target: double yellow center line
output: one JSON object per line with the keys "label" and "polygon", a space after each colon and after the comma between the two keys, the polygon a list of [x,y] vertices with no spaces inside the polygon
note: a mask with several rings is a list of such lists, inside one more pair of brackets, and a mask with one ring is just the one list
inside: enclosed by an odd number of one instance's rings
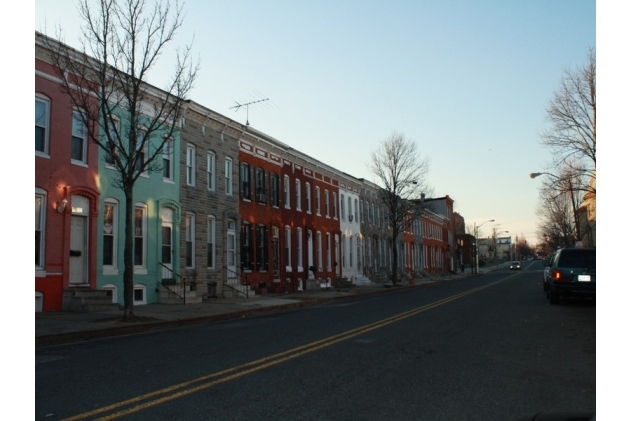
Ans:
{"label": "double yellow center line", "polygon": [[83,420],[113,411],[118,411],[103,416],[97,420],[112,420],[130,414],[207,389],[212,387],[285,362],[316,351],[408,318],[495,285],[505,280],[503,279],[498,281],[454,295],[427,305],[360,327],[301,346],[244,364],[178,384],[106,406],[65,419],[65,421],[74,421]]}

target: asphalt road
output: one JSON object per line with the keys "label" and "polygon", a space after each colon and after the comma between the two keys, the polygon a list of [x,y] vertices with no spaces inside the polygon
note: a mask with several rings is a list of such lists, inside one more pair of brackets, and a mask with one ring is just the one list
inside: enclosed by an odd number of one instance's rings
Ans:
{"label": "asphalt road", "polygon": [[47,347],[36,350],[36,419],[227,420],[510,420],[542,411],[596,411],[596,302],[564,299],[559,306],[550,306],[541,287],[542,262],[526,262],[522,271],[501,270],[484,275],[397,293],[242,320],[196,325],[163,331],[98,340],[66,346]]}

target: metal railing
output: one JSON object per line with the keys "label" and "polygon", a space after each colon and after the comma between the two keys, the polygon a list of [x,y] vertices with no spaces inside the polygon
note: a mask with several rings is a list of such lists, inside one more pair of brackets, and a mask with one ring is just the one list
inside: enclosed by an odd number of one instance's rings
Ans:
{"label": "metal railing", "polygon": [[174,271],[162,263],[159,262],[159,264],[162,268],[160,285],[162,285],[169,293],[174,295],[182,299],[184,304],[186,304],[186,290],[187,286],[185,277]]}
{"label": "metal railing", "polygon": [[[241,274],[234,271],[225,266],[223,267],[226,271],[226,275],[224,285],[233,290],[237,292],[246,296],[246,298],[249,298],[249,284],[247,280],[247,274]],[[244,286],[243,290],[238,286]]]}

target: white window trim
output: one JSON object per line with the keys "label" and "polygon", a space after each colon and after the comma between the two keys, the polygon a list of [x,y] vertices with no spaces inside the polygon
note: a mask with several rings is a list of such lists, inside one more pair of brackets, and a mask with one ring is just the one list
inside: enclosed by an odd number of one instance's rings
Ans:
{"label": "white window trim", "polygon": [[[195,230],[195,213],[188,212],[185,217],[185,245],[188,241],[187,236],[189,233],[189,229],[190,227],[191,257],[191,265],[188,265],[186,261],[186,248],[185,251],[185,267],[188,269],[192,269],[196,267]],[[190,217],[190,223],[188,222]]]}
{"label": "white window trim", "polygon": [[[207,261],[207,269],[215,269],[216,265],[216,217],[210,214],[207,218],[207,249],[209,243],[212,244],[212,249],[210,252],[213,257],[213,264],[208,266],[208,258]],[[208,254],[208,248],[207,250],[207,256]]]}
{"label": "white window trim", "polygon": [[[117,116],[113,115],[110,115],[106,124],[110,124],[110,122],[112,123],[115,129],[115,133],[113,133],[118,135],[117,139],[114,141],[119,143],[121,142],[120,137],[120,120]],[[116,169],[116,167],[115,163],[108,163],[108,160],[109,152],[105,152],[105,167],[109,169]],[[107,138],[105,135],[105,141],[107,144]]]}
{"label": "white window trim", "polygon": [[296,245],[297,253],[297,269],[299,273],[304,271],[303,267],[302,248],[302,230],[301,228],[297,228],[297,247]]}
{"label": "white window trim", "polygon": [[[216,191],[216,155],[212,152],[207,152],[207,166],[206,170],[207,180],[207,187],[209,191]],[[210,167],[212,162],[212,168]]]}
{"label": "white window trim", "polygon": [[164,167],[165,156],[168,161],[169,171],[170,177],[165,177],[163,172],[162,174],[163,182],[174,183],[174,143],[173,139],[169,138],[164,141],[163,146],[162,153],[163,159],[162,163]]}
{"label": "white window trim", "polygon": [[225,183],[225,187],[226,195],[231,196],[233,195],[233,162],[231,158],[226,158],[224,167]]}
{"label": "white window trim", "polygon": [[301,183],[299,179],[295,179],[296,203],[296,210],[298,211],[302,211],[302,206],[301,187]]}
{"label": "white window trim", "polygon": [[[142,284],[135,284],[133,288],[134,289],[133,293],[133,304],[136,305],[146,305],[147,303],[147,293],[146,286]],[[143,299],[141,300],[136,300],[135,297],[135,293],[138,289],[143,291]]]}
{"label": "white window trim", "polygon": [[195,176],[195,172],[196,164],[195,166],[196,153],[196,149],[194,145],[187,144],[186,151],[186,185],[194,187],[196,184]]}
{"label": "white window trim", "polygon": [[113,284],[106,284],[100,289],[108,291],[106,290],[112,291],[112,303],[118,303],[117,288],[117,286]]}
{"label": "white window trim", "polygon": [[47,192],[40,188],[35,188],[35,196],[38,197],[38,196],[42,198],[42,201],[40,217],[40,243],[39,247],[40,255],[40,265],[35,265],[35,277],[45,277],[46,275],[45,269],[46,257],[46,229]]}
{"label": "white window trim", "polygon": [[[118,218],[118,214],[119,204],[117,200],[112,198],[107,198],[104,200],[104,204],[110,204],[114,206],[113,224],[112,228],[113,246],[113,265],[102,265],[103,269],[103,275],[118,275],[117,259],[118,241],[118,229],[119,225]],[[104,220],[103,222],[103,230],[104,228]],[[103,213],[105,217],[105,212],[103,212]]]}
{"label": "white window trim", "polygon": [[[140,202],[135,204],[134,210],[139,209],[139,208],[143,210],[142,227],[143,248],[142,253],[142,265],[136,265],[134,261],[134,274],[146,274],[148,273],[146,265],[147,265],[147,246],[148,248],[147,239],[148,239],[147,230],[148,225],[147,222],[148,215],[147,213],[148,209],[146,204]],[[136,236],[134,234],[134,248],[135,246],[135,240]],[[134,250],[134,257],[135,255],[135,248]]]}
{"label": "white window trim", "polygon": [[291,242],[291,229],[289,226],[285,226],[285,247],[288,251],[288,253],[286,253],[287,257],[287,261],[284,263],[286,264],[285,268],[286,272],[292,272],[291,255],[291,249],[292,251]]}
{"label": "white window trim", "polygon": [[284,206],[286,209],[290,209],[290,196],[291,198],[290,189],[290,180],[288,175],[285,175],[284,178],[283,189],[284,187]]}
{"label": "white window trim", "polygon": [[46,104],[46,120],[44,142],[44,151],[35,151],[35,155],[46,158],[50,158],[50,141],[49,143],[50,135],[50,128],[51,102],[49,98],[41,94],[35,94],[35,101],[40,101]]}
{"label": "white window trim", "polygon": [[306,207],[306,211],[309,215],[310,214],[312,213],[311,206],[312,208],[311,197],[311,186],[309,182],[305,183],[305,193]]}
{"label": "white window trim", "polygon": [[315,190],[316,194],[315,198],[316,210],[316,214],[317,216],[321,216],[321,211],[320,207],[321,205],[320,198],[321,200],[320,193],[320,187],[316,185]]}
{"label": "white window trim", "polygon": [[71,137],[71,163],[79,166],[86,167],[88,166],[87,161],[88,140],[87,138],[88,130],[87,126],[83,123],[83,119],[80,121],[84,128],[84,132],[82,138],[83,143],[82,152],[82,160],[77,160],[72,158],[72,138],[77,137],[79,138],[81,136],[75,136],[74,129],[75,114],[84,114],[84,111],[78,108],[74,108],[72,114]]}

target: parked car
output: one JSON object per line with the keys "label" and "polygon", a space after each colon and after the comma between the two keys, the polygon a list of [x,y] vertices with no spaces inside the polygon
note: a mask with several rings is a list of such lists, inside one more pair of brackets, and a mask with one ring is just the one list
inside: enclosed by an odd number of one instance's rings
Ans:
{"label": "parked car", "polygon": [[549,269],[545,280],[544,289],[551,304],[558,304],[560,296],[586,296],[595,298],[596,294],[596,248],[565,248],[557,251],[552,257],[549,264]]}
{"label": "parked car", "polygon": [[510,265],[510,270],[521,270],[521,265],[519,261],[512,261]]}

